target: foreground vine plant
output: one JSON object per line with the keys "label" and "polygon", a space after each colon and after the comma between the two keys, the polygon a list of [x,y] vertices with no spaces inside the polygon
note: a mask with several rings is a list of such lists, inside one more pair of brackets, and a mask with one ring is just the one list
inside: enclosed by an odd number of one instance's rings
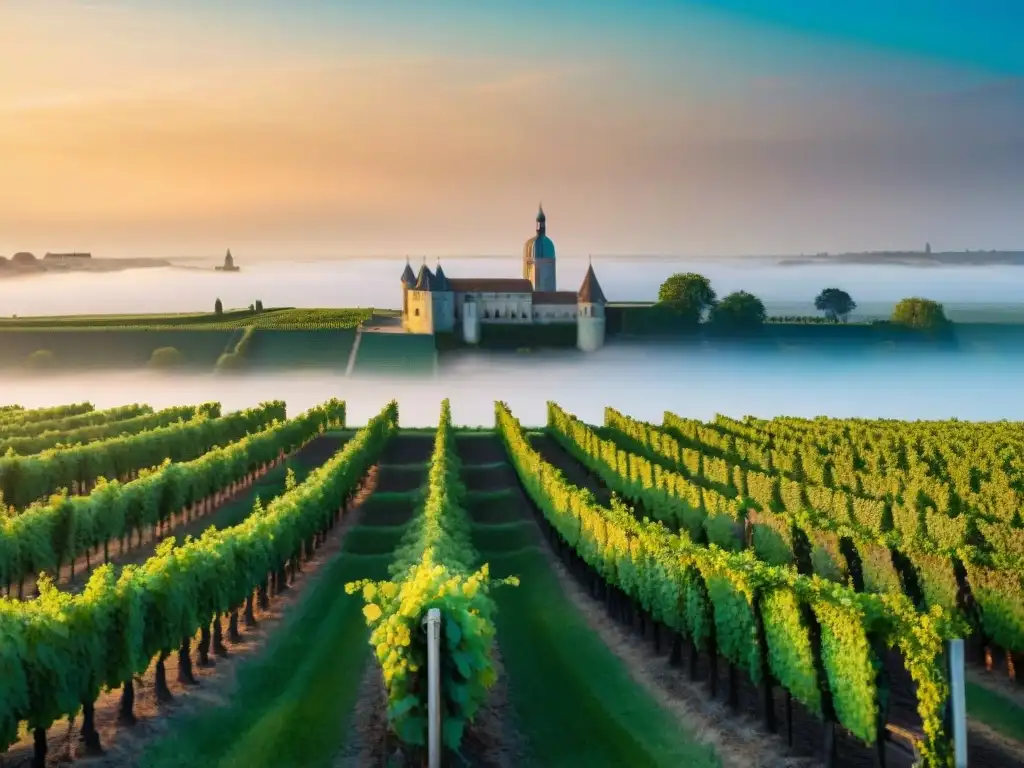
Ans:
{"label": "foreground vine plant", "polygon": [[496,678],[492,655],[495,632],[493,617],[496,608],[488,590],[499,584],[518,585],[518,578],[491,580],[488,565],[472,570],[478,556],[470,542],[470,520],[462,505],[466,490],[460,479],[449,401],[442,402],[441,416],[431,459],[427,493],[422,512],[414,519],[390,569],[390,582],[357,581],[345,586],[349,595],[361,591],[366,604],[363,613],[371,630],[370,643],[380,664],[388,694],[388,717],[397,738],[414,748],[425,746],[427,737],[426,635],[420,623],[431,608],[439,608],[442,618],[441,684],[444,746],[458,751],[466,726],[479,709]]}

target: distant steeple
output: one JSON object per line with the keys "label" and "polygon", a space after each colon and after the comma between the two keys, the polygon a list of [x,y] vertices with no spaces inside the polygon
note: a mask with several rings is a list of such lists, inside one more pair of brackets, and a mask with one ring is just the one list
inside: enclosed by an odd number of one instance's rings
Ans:
{"label": "distant steeple", "polygon": [[233,258],[229,248],[227,250],[226,255],[224,261],[224,267],[228,269],[233,268]]}
{"label": "distant steeple", "polygon": [[540,203],[536,219],[537,225],[536,229],[538,236],[544,236],[546,233],[546,217],[541,203]]}

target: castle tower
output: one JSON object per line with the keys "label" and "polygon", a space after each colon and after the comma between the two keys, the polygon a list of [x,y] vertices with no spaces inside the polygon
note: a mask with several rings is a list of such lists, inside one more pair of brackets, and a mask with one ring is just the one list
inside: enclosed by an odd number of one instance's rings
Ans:
{"label": "castle tower", "polygon": [[530,280],[535,291],[556,291],[556,277],[555,248],[553,242],[546,236],[546,217],[541,205],[536,218],[536,234],[525,243],[523,253],[523,278]]}
{"label": "castle tower", "polygon": [[591,264],[588,269],[577,295],[577,345],[580,350],[587,352],[595,351],[604,345],[606,328],[605,307],[607,302]]}
{"label": "castle tower", "polygon": [[407,311],[405,327],[407,331],[414,333],[434,334],[434,319],[433,315],[434,307],[433,292],[436,279],[424,262],[420,268],[415,284],[408,291]]}
{"label": "castle tower", "polygon": [[416,275],[412,270],[408,256],[407,258],[406,265],[401,277],[403,303],[402,310],[403,315],[402,319],[405,326],[406,318],[408,312],[408,293],[409,289],[414,287],[416,283]]}

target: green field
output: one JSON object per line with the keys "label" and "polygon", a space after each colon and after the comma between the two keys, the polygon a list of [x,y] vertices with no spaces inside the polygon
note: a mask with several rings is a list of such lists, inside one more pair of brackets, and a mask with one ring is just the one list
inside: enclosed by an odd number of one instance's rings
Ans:
{"label": "green field", "polygon": [[258,312],[247,310],[228,310],[219,315],[215,313],[195,313],[144,315],[77,315],[38,317],[0,318],[0,332],[29,329],[52,330],[91,330],[102,329],[135,330],[171,329],[186,330],[228,330],[247,327],[286,330],[311,330],[353,328],[370,318],[375,311],[371,309],[332,308],[318,309],[268,308]]}
{"label": "green field", "polygon": [[[212,314],[68,316],[0,319],[0,365],[13,372],[152,369],[163,370],[246,372],[305,369],[346,372],[360,324],[394,320],[395,312],[390,310],[352,309],[268,309],[258,313],[245,310]],[[398,333],[367,333],[353,372],[368,375],[387,375],[396,372],[418,375],[433,374],[435,353],[432,337]]]}

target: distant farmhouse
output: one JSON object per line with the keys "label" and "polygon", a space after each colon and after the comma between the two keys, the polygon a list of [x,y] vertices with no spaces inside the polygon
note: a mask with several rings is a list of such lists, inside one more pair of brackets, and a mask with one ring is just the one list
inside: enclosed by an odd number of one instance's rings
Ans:
{"label": "distant farmhouse", "polygon": [[539,325],[576,324],[577,347],[584,351],[594,351],[603,346],[605,338],[605,298],[591,264],[578,291],[558,291],[556,287],[556,264],[554,244],[546,233],[546,217],[541,206],[536,217],[536,234],[525,243],[522,260],[523,278],[448,278],[439,264],[433,273],[424,263],[415,275],[408,261],[401,278],[403,297],[403,326],[411,333],[432,334],[440,332],[456,332],[469,344],[479,344],[481,325]]}
{"label": "distant farmhouse", "polygon": [[47,252],[44,257],[44,260],[57,261],[77,261],[92,258],[90,253],[53,253]]}
{"label": "distant farmhouse", "polygon": [[222,266],[215,267],[216,271],[229,272],[239,272],[241,268],[235,265],[230,249],[228,249]]}

